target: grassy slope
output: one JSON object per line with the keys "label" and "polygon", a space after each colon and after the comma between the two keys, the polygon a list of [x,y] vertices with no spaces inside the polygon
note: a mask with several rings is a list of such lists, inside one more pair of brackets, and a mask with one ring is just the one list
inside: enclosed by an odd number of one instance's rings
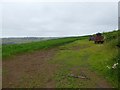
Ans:
{"label": "grassy slope", "polygon": [[50,48],[61,45],[72,42],[76,40],[84,38],[85,37],[79,38],[81,37],[71,37],[67,38],[63,38],[51,40],[36,42],[22,44],[8,45],[3,45],[2,48],[2,56],[3,58],[7,58],[14,55],[21,53],[30,52],[37,50]]}
{"label": "grassy slope", "polygon": [[[88,39],[83,39],[85,40],[79,40],[69,44],[65,45],[59,47],[60,51],[57,54],[52,62],[52,63],[56,63],[62,65],[63,65],[61,69],[58,72],[55,77],[56,77],[57,87],[68,87],[73,88],[71,87],[77,88],[81,87],[82,89],[81,85],[81,83],[83,87],[89,87],[88,83],[83,82],[79,82],[79,81],[72,78],[65,77],[72,72],[69,70],[75,67],[78,67],[78,72],[81,67],[85,67],[97,72],[100,75],[104,76],[114,87],[118,87],[118,69],[108,69],[107,66],[111,66],[115,63],[116,63],[118,58],[116,58],[118,53],[118,47],[116,47],[117,41],[117,39],[112,39],[110,40],[106,39],[106,42],[102,45],[92,43],[94,42],[89,42]],[[109,38],[108,37],[105,33],[106,37],[107,38]],[[115,36],[117,34],[116,32]],[[94,85],[93,86],[94,88]]]}

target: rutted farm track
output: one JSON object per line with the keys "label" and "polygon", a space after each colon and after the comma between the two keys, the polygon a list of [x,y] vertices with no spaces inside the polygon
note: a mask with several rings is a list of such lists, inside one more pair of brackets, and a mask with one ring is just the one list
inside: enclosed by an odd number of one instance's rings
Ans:
{"label": "rutted farm track", "polygon": [[38,51],[33,53],[27,54],[22,55],[14,57],[8,60],[3,60],[3,88],[13,87],[11,88],[18,87],[28,88],[37,87],[41,87],[39,88],[46,87],[55,87],[55,83],[53,79],[53,76],[55,72],[57,66],[56,65],[48,64],[48,62],[47,61],[51,59],[52,55],[53,57],[55,53],[55,49],[49,49],[51,50],[43,51]]}
{"label": "rutted farm track", "polygon": [[[82,49],[90,47],[88,46],[80,46],[76,45],[75,47],[74,44],[71,48],[71,46],[68,48],[64,47],[64,46],[59,48],[55,48],[44,50],[36,51],[32,53],[27,53],[19,55],[16,56],[8,59],[3,60],[2,65],[3,63],[3,80],[2,85],[3,83],[3,88],[52,88],[61,87],[63,86],[63,88],[71,87],[76,88],[112,88],[112,86],[101,76],[96,73],[96,72],[89,69],[89,64],[87,62],[87,56],[85,56],[90,54],[86,53],[86,55],[77,58],[81,58],[86,60],[82,62],[85,63],[79,66],[78,67],[78,62],[77,64],[72,66],[66,67],[64,61],[59,61],[61,62],[55,60],[57,55],[59,55],[59,52],[68,52],[72,51],[73,55],[77,52],[81,50]],[[64,59],[69,59],[65,62],[69,62],[68,60],[71,60],[71,58],[66,58],[67,56],[67,54],[64,58]],[[85,78],[77,78],[73,76],[82,76],[81,75]],[[77,83],[76,87],[73,87],[75,83],[76,85]],[[69,54],[68,57],[70,57]],[[72,76],[69,75],[72,74]],[[71,84],[72,82],[73,86]],[[77,56],[73,56],[76,57],[77,57]],[[60,58],[59,60],[61,60]],[[63,85],[61,85],[62,83]],[[87,80],[86,78],[87,77]]]}

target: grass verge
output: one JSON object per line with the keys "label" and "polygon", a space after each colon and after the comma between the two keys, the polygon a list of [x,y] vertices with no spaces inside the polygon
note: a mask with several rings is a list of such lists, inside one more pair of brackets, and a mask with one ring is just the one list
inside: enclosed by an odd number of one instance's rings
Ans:
{"label": "grass verge", "polygon": [[38,42],[27,43],[21,44],[7,45],[3,45],[2,48],[2,56],[3,60],[5,58],[7,58],[14,55],[27,52],[32,52],[37,50],[46,49],[58,46],[72,42],[76,40],[86,38],[84,37],[70,37],[66,38],[62,38],[51,40],[42,41]]}

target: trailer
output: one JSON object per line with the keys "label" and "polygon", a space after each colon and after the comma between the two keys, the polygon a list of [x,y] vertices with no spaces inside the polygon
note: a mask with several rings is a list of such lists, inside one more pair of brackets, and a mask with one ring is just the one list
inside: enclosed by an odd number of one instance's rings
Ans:
{"label": "trailer", "polygon": [[94,43],[97,44],[103,44],[104,42],[104,37],[101,33],[97,33],[94,38]]}

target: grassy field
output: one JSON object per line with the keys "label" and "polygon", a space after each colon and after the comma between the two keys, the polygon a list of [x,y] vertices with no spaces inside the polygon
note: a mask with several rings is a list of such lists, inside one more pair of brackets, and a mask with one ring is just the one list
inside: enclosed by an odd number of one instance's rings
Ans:
{"label": "grassy field", "polygon": [[[56,56],[52,62],[53,63],[57,63],[63,65],[63,69],[62,67],[58,72],[59,72],[56,76],[57,83],[57,87],[67,87],[71,88],[74,87],[79,88],[83,83],[83,87],[88,87],[88,83],[77,81],[75,79],[71,78],[67,78],[65,79],[66,76],[71,73],[71,68],[76,68],[79,73],[82,66],[82,68],[84,67],[89,69],[93,71],[95,71],[100,75],[101,75],[110,82],[114,87],[118,87],[118,66],[114,69],[112,69],[112,66],[116,63],[118,63],[120,59],[118,54],[118,50],[119,48],[117,47],[118,43],[118,33],[117,31],[113,31],[115,32],[104,33],[104,35],[106,38],[105,43],[103,44],[94,44],[93,42],[89,42],[88,39],[80,40],[78,40],[72,43],[62,46],[59,47],[60,51]],[[93,79],[94,77],[97,82],[97,80],[94,76]],[[108,68],[109,67],[111,68]]]}
{"label": "grassy field", "polygon": [[27,43],[36,42],[48,40],[53,39],[58,39],[55,37],[17,37],[19,38],[15,37],[14,38],[12,37],[8,38],[2,38],[2,43],[3,45],[10,44],[18,44]]}
{"label": "grassy field", "polygon": [[78,39],[83,39],[84,37],[79,38],[81,37],[71,37],[67,38],[63,38],[51,40],[42,41],[38,42],[36,42],[21,44],[7,45],[3,45],[2,48],[2,57],[5,58],[18,54],[25,52],[32,52],[36,50],[45,49],[51,48],[57,46],[68,43],[72,42]]}
{"label": "grassy field", "polygon": [[[50,80],[53,79],[55,80],[55,87],[58,88],[89,88],[102,87],[101,84],[106,84],[102,79],[104,79],[108,81],[112,86],[113,87],[118,87],[118,83],[119,83],[118,79],[119,64],[114,68],[112,68],[112,66],[120,61],[118,50],[119,50],[118,35],[119,32],[117,31],[112,31],[114,32],[110,32],[104,33],[105,39],[105,43],[103,44],[94,44],[94,42],[88,40],[88,36],[82,37],[66,38],[51,40],[40,42],[31,43],[14,45],[7,45],[3,46],[3,48],[2,55],[4,59],[20,53],[22,54],[23,52],[25,53],[32,52],[38,50],[46,50],[49,48],[55,48],[57,45],[57,50],[55,54],[51,59],[47,61],[48,63],[49,64],[44,64],[43,72],[38,74],[35,74],[34,78],[35,77],[39,76],[39,78],[31,79],[30,80],[32,81],[29,81],[29,73],[26,80],[26,81],[23,80],[23,82],[26,82],[28,81],[29,86],[27,87],[37,87],[37,86],[42,80],[43,82],[40,87],[44,87],[45,83],[46,85],[45,81],[43,80],[47,80],[48,75],[43,73],[45,72],[48,73],[47,69],[48,70],[51,71],[52,66],[49,67],[49,65],[56,65],[60,66],[56,71],[53,77],[50,78]],[[84,74],[89,78],[87,79],[80,79],[71,77],[70,74],[75,74],[79,75]],[[32,60],[34,61],[35,59],[38,64],[39,58],[35,57],[37,58]],[[105,83],[99,83],[103,81]],[[12,60],[9,62],[13,63]],[[36,72],[36,68],[34,66],[35,70]],[[40,77],[42,74],[42,78]],[[38,55],[37,53],[36,57]],[[4,63],[6,63],[5,60]],[[15,65],[17,64],[15,63],[14,63]],[[39,68],[40,70],[42,69],[40,68]],[[21,62],[22,64],[22,59]],[[35,83],[32,82],[34,81]]]}
{"label": "grassy field", "polygon": [[[70,87],[68,88],[77,87],[75,88],[81,87],[76,83],[78,83],[77,80],[75,84],[75,79],[72,80],[72,78],[67,78],[65,82],[64,77],[71,73],[71,70],[69,69],[76,68],[78,71],[82,68],[80,67],[88,68],[92,70],[97,72],[98,74],[102,75],[107,79],[113,84],[113,86],[117,87],[118,83],[118,74],[116,69],[108,69],[107,66],[108,66],[112,67],[114,61],[115,64],[116,63],[116,59],[115,61],[112,59],[115,58],[117,54],[117,50],[116,48],[112,48],[106,43],[103,45],[97,45],[92,42],[90,42],[87,40],[78,40],[68,45],[62,46],[60,47],[60,51],[56,56],[54,60],[51,62],[56,63],[63,65],[63,68],[60,69],[59,74],[56,75],[56,79],[58,83],[57,82],[58,87]],[[80,82],[82,83],[87,86],[83,86],[84,87],[88,86],[84,82]],[[74,48],[74,47],[78,47],[79,48]],[[67,84],[62,84],[65,83]],[[60,81],[62,82],[59,82]]]}

